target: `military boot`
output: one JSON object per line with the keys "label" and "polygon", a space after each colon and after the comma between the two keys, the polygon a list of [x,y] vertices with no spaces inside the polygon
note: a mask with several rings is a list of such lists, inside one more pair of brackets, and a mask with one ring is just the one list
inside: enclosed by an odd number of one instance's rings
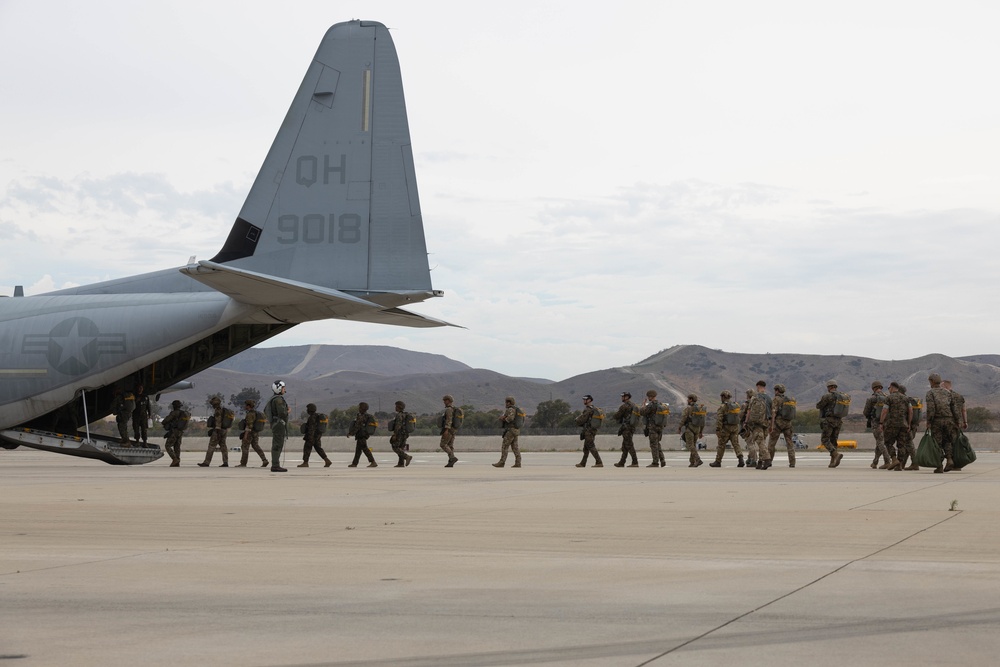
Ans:
{"label": "military boot", "polygon": [[953,460],[949,455],[946,459],[946,464],[943,471],[948,472],[955,469]]}
{"label": "military boot", "polygon": [[892,464],[888,458],[885,458],[884,463],[877,468],[879,469],[889,469]]}
{"label": "military boot", "polygon": [[521,458],[519,454],[515,456],[515,461],[512,467],[515,468],[520,468],[521,466]]}
{"label": "military boot", "polygon": [[297,466],[297,467],[302,468],[308,468],[309,466],[309,464],[307,460],[304,460],[302,463]]}
{"label": "military boot", "polygon": [[719,468],[721,467],[721,457],[717,456],[714,462],[710,463],[709,465],[710,467]]}
{"label": "military boot", "polygon": [[886,466],[886,470],[901,470],[902,468],[901,464],[898,459],[893,458],[890,462],[888,466]]}
{"label": "military boot", "polygon": [[834,459],[833,467],[838,467],[843,457],[843,454],[839,452],[835,452]]}
{"label": "military boot", "polygon": [[794,452],[789,450],[788,455],[789,467],[791,468],[795,468],[796,462],[796,456]]}
{"label": "military boot", "polygon": [[328,457],[324,457],[324,467],[328,467],[332,466],[332,462]]}
{"label": "military boot", "polygon": [[836,465],[838,461],[836,456],[838,452],[831,452],[830,455],[830,462],[828,466],[829,468],[833,468],[837,466]]}
{"label": "military boot", "polygon": [[744,460],[744,457],[740,456],[738,458],[738,463],[736,467],[741,468],[745,467],[746,464]]}

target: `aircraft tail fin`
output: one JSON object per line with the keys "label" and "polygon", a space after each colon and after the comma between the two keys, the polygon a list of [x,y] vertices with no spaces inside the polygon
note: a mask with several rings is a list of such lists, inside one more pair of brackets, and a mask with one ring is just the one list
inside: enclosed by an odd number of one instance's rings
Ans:
{"label": "aircraft tail fin", "polygon": [[369,21],[352,21],[331,26],[322,41],[222,250],[211,262],[298,283],[344,292],[363,293],[408,292],[423,292],[433,297],[399,64],[392,40],[385,25]]}

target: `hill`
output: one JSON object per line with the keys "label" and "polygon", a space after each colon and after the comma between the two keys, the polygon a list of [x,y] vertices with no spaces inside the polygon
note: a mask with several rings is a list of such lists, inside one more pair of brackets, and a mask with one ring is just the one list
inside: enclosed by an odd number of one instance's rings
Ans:
{"label": "hill", "polygon": [[840,389],[851,394],[857,411],[870,393],[870,382],[878,378],[885,384],[894,379],[907,386],[911,395],[924,395],[930,371],[954,380],[956,389],[966,396],[968,405],[1000,410],[1000,354],[957,358],[934,354],[915,359],[890,361],[844,355],[758,354],[729,353],[696,345],[674,345],[633,365],[596,370],[556,382],[543,379],[510,377],[488,369],[477,369],[440,355],[413,352],[386,346],[313,346],[254,348],[192,378],[196,388],[163,397],[161,404],[176,397],[201,410],[207,395],[219,392],[227,399],[245,387],[257,388],[265,398],[270,395],[269,385],[276,377],[286,381],[294,415],[312,401],[324,409],[345,408],[366,400],[376,410],[390,411],[395,400],[403,400],[410,410],[423,414],[440,411],[442,394],[454,394],[457,403],[485,410],[502,407],[505,396],[513,394],[530,415],[541,401],[565,399],[575,411],[581,407],[581,396],[590,393],[604,409],[616,407],[622,390],[631,392],[640,402],[648,388],[656,388],[660,398],[676,406],[683,405],[687,393],[694,392],[714,411],[721,391],[728,388],[738,398],[760,378],[771,387],[780,381],[805,409],[811,407],[825,391],[825,381],[836,378]]}

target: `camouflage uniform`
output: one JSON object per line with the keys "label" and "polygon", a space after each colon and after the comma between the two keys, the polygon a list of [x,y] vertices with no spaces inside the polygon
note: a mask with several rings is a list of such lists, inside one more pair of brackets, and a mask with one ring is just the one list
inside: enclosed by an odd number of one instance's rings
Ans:
{"label": "camouflage uniform", "polygon": [[356,448],[352,463],[347,467],[357,467],[362,453],[366,457],[369,462],[368,467],[377,467],[377,463],[374,459],[373,455],[367,444],[369,437],[368,428],[371,420],[371,416],[367,411],[369,406],[363,402],[359,404],[359,411],[351,425],[348,432],[348,437],[354,437],[356,441]]}
{"label": "camouflage uniform", "polygon": [[131,392],[124,392],[116,390],[111,406],[112,412],[115,415],[117,428],[120,436],[120,444],[126,447],[130,446],[128,435],[128,429],[134,408],[134,394]]}
{"label": "camouflage uniform", "polygon": [[395,412],[389,423],[388,427],[391,433],[390,440],[390,445],[393,452],[398,456],[398,464],[394,467],[404,467],[410,463],[412,456],[407,453],[407,440],[409,434],[407,430],[407,421],[410,417],[405,411],[405,403],[398,401],[395,404]]}
{"label": "camouflage uniform", "polygon": [[781,416],[782,406],[786,403],[795,403],[794,398],[786,395],[782,385],[776,385],[772,406],[772,416],[770,424],[770,431],[767,446],[770,457],[773,461],[778,438],[783,436],[785,441],[789,467],[794,469],[796,462],[796,457],[792,421]]}
{"label": "camouflage uniform", "polygon": [[583,457],[580,463],[576,464],[576,467],[585,467],[589,455],[593,455],[595,462],[593,467],[604,467],[601,458],[595,444],[595,438],[597,431],[597,426],[592,423],[592,418],[596,411],[592,403],[592,398],[589,394],[584,397],[585,405],[580,415],[576,418],[575,423],[581,427],[581,438],[583,441]]}
{"label": "camouflage uniform", "polygon": [[697,467],[703,464],[697,449],[697,442],[702,437],[706,410],[704,405],[697,403],[697,397],[691,393],[688,397],[688,403],[682,412],[678,433],[682,435],[683,440],[689,453],[689,467]]}
{"label": "camouflage uniform", "polygon": [[[906,460],[914,455],[910,426],[911,408],[908,397],[898,391],[898,385],[890,384],[890,392],[878,418],[884,433],[884,440],[888,454],[896,463],[891,469],[900,470],[905,466]],[[914,461],[910,469],[918,470]]]}
{"label": "camouflage uniform", "polygon": [[141,441],[144,445],[148,443],[148,420],[151,413],[151,404],[148,396],[145,392],[142,384],[136,386],[134,394],[135,400],[135,407],[132,413],[132,423],[134,439],[137,443]]}
{"label": "camouflage uniform", "polygon": [[631,401],[631,395],[623,392],[622,397],[623,401],[612,417],[615,420],[620,424],[618,431],[618,435],[622,436],[622,442],[621,449],[622,453],[620,461],[614,465],[617,467],[624,467],[626,461],[630,456],[632,462],[630,467],[638,467],[637,454],[634,445],[633,439],[634,429],[631,422],[632,416],[638,409],[636,405]]}
{"label": "camouflage uniform", "polygon": [[215,397],[212,402],[213,409],[213,413],[209,418],[208,428],[210,436],[204,461],[197,465],[201,467],[208,467],[213,457],[216,446],[221,450],[223,462],[219,467],[228,467],[228,450],[226,446],[226,437],[229,429],[222,427],[224,416],[224,410],[219,399]]}
{"label": "camouflage uniform", "polygon": [[748,454],[747,465],[751,467],[755,466],[759,458],[759,454],[757,444],[750,439],[750,435],[747,423],[747,417],[750,400],[755,392],[752,390],[746,390],[746,398],[741,407],[740,426],[739,433],[745,441]]}
{"label": "camouflage uniform", "polygon": [[164,446],[164,450],[171,459],[170,467],[179,467],[181,446],[183,434],[183,430],[179,426],[183,418],[180,401],[173,401],[171,412],[163,419],[162,424],[166,432],[166,436]]}
{"label": "camouflage uniform", "polygon": [[837,388],[836,382],[827,384],[828,392],[822,396],[816,407],[820,411],[821,423],[821,443],[830,453],[831,461],[828,467],[837,467],[844,454],[837,451],[839,434],[842,424],[842,418],[833,415],[834,406],[836,402],[836,395],[832,390]]}
{"label": "camouflage uniform", "polygon": [[656,414],[660,407],[660,403],[655,400],[655,395],[648,397],[647,402],[643,405],[640,411],[644,421],[644,432],[648,436],[650,449],[652,456],[652,463],[646,467],[665,467],[665,459],[661,445],[663,425],[656,425],[654,419]]}
{"label": "camouflage uniform", "polygon": [[866,401],[863,411],[863,415],[872,431],[875,442],[875,457],[870,467],[877,468],[880,455],[884,460],[882,469],[888,468],[894,458],[886,447],[883,429],[879,422],[882,409],[888,399],[882,390],[883,386],[877,381],[872,383],[873,393]]}
{"label": "camouflage uniform", "polygon": [[521,467],[521,455],[518,444],[519,430],[514,424],[517,416],[518,410],[512,397],[508,397],[505,402],[505,410],[500,419],[503,429],[501,458],[493,467],[504,467],[509,449],[515,454],[515,462],[512,467],[518,468]]}
{"label": "camouflage uniform", "polygon": [[283,395],[285,391],[284,382],[276,381],[272,386],[273,395],[264,409],[264,413],[269,422],[272,434],[271,459],[271,472],[285,472],[286,470],[280,465],[281,457],[288,426],[289,408]]}
{"label": "camouflage uniform", "polygon": [[944,452],[944,460],[934,472],[946,472],[953,469],[953,448],[958,435],[958,430],[957,426],[961,419],[961,414],[957,413],[952,398],[952,392],[940,387],[940,378],[937,374],[933,374],[929,377],[932,386],[925,396],[925,405],[927,417],[927,426],[935,440]]}
{"label": "camouflage uniform", "polygon": [[304,425],[305,429],[304,437],[303,462],[297,467],[307,467],[311,452],[314,450],[325,462],[324,467],[330,467],[332,463],[321,446],[320,416],[315,405],[311,403],[307,405],[307,419]]}
{"label": "camouflage uniform", "polygon": [[246,404],[246,411],[243,430],[241,434],[241,461],[238,467],[246,467],[248,462],[249,452],[251,448],[259,455],[262,463],[261,467],[267,467],[269,463],[265,455],[259,445],[259,433],[254,430],[254,425],[258,418],[259,413],[254,408],[254,404],[249,401]]}
{"label": "camouflage uniform", "polygon": [[[757,391],[748,401],[746,424],[748,435],[748,440],[756,451],[758,456],[756,468],[765,470],[771,467],[771,459],[766,441],[767,433],[771,420],[771,399],[762,391]],[[764,403],[759,408],[755,403]]]}
{"label": "camouflage uniform", "polygon": [[737,404],[733,403],[731,394],[727,390],[720,395],[722,401],[717,411],[716,426],[717,448],[715,462],[708,464],[712,467],[721,467],[721,463],[726,451],[726,445],[730,442],[738,459],[738,467],[745,467],[744,459],[739,441],[740,421],[741,414],[736,414],[736,423],[731,424],[727,423],[727,415],[733,412],[734,406],[736,413],[740,412]]}
{"label": "camouflage uniform", "polygon": [[445,405],[445,409],[441,419],[441,434],[440,447],[448,456],[448,460],[445,467],[453,467],[458,460],[454,453],[454,445],[456,430],[454,427],[454,414],[453,399],[450,395],[446,395],[443,399]]}

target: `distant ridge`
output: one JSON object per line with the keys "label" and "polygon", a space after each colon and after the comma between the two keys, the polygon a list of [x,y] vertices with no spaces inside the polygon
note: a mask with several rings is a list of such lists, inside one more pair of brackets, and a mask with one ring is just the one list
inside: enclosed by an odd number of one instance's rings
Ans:
{"label": "distant ridge", "polygon": [[683,404],[686,393],[696,393],[712,410],[719,405],[719,393],[726,388],[739,397],[759,379],[767,381],[769,394],[774,383],[782,382],[805,410],[812,407],[825,390],[825,381],[836,378],[840,389],[851,394],[858,411],[869,393],[871,380],[897,380],[906,385],[911,395],[924,396],[930,371],[954,380],[956,389],[965,395],[969,406],[1000,410],[1000,355],[980,355],[958,358],[933,353],[916,359],[887,361],[847,355],[757,354],[731,353],[695,345],[674,345],[632,365],[594,370],[561,381],[510,377],[491,370],[477,369],[442,355],[414,352],[388,346],[309,345],[289,347],[253,348],[193,377],[195,389],[171,395],[200,408],[208,394],[220,392],[227,398],[246,386],[258,388],[266,398],[270,383],[278,377],[287,381],[294,410],[312,401],[324,409],[344,408],[365,400],[377,410],[390,411],[395,400],[402,400],[416,413],[439,412],[443,393],[454,394],[457,403],[485,410],[502,408],[505,395],[513,395],[530,415],[541,401],[560,398],[579,410],[583,394],[593,394],[598,405],[614,409],[623,390],[641,401],[647,389],[655,387],[661,399],[676,405]]}

